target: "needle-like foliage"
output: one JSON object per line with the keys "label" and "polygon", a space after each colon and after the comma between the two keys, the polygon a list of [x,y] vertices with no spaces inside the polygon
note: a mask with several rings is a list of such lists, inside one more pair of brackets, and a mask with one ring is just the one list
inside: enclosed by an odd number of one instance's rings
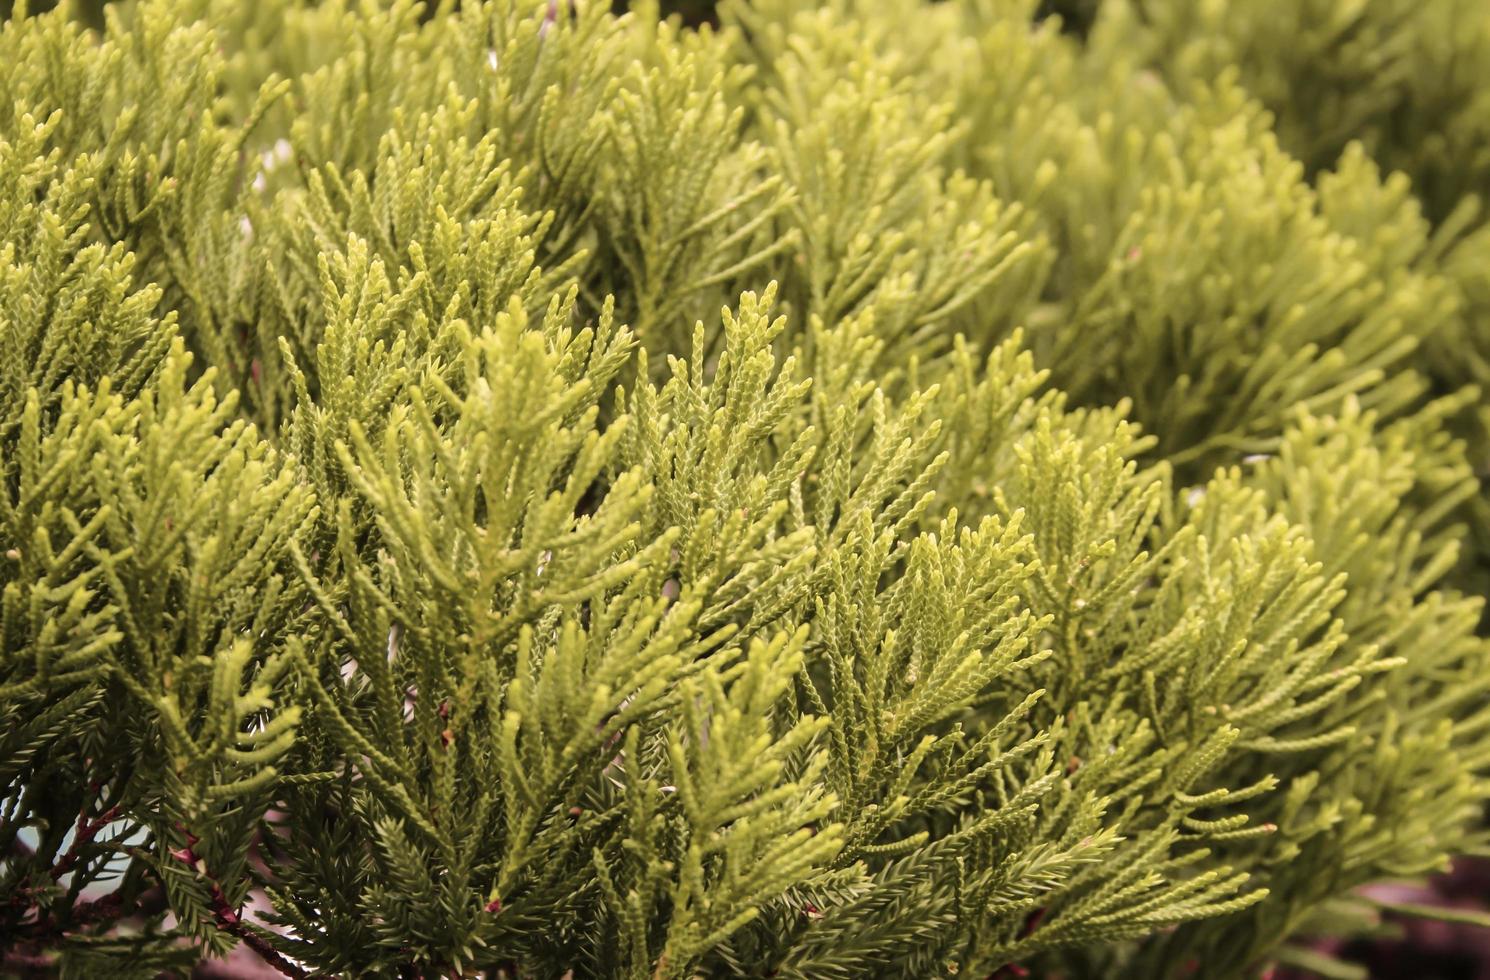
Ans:
{"label": "needle-like foliage", "polygon": [[[1418,73],[1444,1],[1404,6],[1405,39],[1345,3],[1297,4],[1299,47],[1285,56],[1261,40],[1278,18],[1154,0],[1083,4],[1080,36],[1024,0],[728,0],[697,30],[643,2],[620,16],[598,1],[125,0],[95,22],[19,8],[0,28],[0,972],[150,977],[246,950],[286,976],[736,978],[1254,976],[1309,932],[1357,930],[1375,914],[1359,885],[1432,872],[1480,846],[1490,767],[1490,644],[1481,633],[1480,465],[1486,457],[1484,233],[1459,197],[1485,181],[1466,128],[1419,148],[1391,123],[1457,86]],[[1357,87],[1326,59],[1396,68]]]}

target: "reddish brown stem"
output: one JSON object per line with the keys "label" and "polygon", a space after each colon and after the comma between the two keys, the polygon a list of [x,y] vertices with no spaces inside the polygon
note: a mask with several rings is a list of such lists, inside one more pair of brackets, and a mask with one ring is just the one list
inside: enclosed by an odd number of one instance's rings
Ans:
{"label": "reddish brown stem", "polygon": [[[243,924],[237,913],[227,907],[224,901],[220,909],[216,903],[221,893],[214,886],[214,912],[218,927],[238,939],[251,949],[269,965],[287,977],[304,980],[310,976],[307,972],[287,959],[255,932]],[[224,912],[230,917],[225,919]]]}
{"label": "reddish brown stem", "polygon": [[54,973],[56,965],[54,961],[45,955],[24,953],[16,950],[11,950],[0,953],[0,969],[7,973],[14,973],[19,976],[49,976]]}
{"label": "reddish brown stem", "polygon": [[182,828],[188,842],[186,847],[170,853],[180,862],[194,869],[209,884],[214,922],[218,929],[231,935],[247,946],[270,966],[285,976],[297,980],[306,980],[310,974],[281,954],[259,934],[244,924],[240,915],[229,902],[219,883],[208,871],[204,862],[198,860],[193,850],[199,838]]}
{"label": "reddish brown stem", "polygon": [[49,872],[53,880],[58,880],[73,869],[81,858],[83,849],[92,843],[99,832],[118,815],[120,807],[115,805],[96,818],[89,818],[84,814],[79,815],[73,841],[68,850]]}

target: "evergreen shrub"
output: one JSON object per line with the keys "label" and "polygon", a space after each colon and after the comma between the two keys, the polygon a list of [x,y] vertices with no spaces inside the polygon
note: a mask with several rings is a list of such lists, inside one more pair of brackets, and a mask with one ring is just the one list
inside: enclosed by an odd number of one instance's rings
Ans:
{"label": "evergreen shrub", "polygon": [[1361,885],[1432,873],[1483,848],[1490,747],[1490,641],[1481,634],[1483,400],[1490,300],[1474,196],[1486,180],[1480,115],[1438,117],[1426,38],[1370,19],[1281,48],[1266,39],[1284,8],[1322,17],[1360,4],[1103,3],[1082,37],[1030,0],[727,0],[697,29],[644,2],[618,17],[601,1],[127,0],[93,21],[19,7],[0,31],[0,969],[22,976],[153,977],[247,949],[285,976],[603,978],[1252,977],[1280,962],[1350,976],[1303,941],[1375,929],[1382,911]]}

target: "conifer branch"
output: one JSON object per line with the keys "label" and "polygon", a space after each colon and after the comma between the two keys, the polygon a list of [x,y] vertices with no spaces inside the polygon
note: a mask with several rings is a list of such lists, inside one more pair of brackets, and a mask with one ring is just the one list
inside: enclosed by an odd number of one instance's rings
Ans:
{"label": "conifer branch", "polygon": [[1361,930],[1341,906],[1356,887],[1475,851],[1490,783],[1489,517],[1481,488],[1490,452],[1484,153],[1485,17],[1433,0],[1396,11],[1281,4],[1106,3],[1084,37],[1042,14],[1098,4],[722,1],[706,30],[601,3],[320,4],[138,1],[83,27],[64,10],[14,15],[0,29],[0,717],[0,933],[22,937],[4,969],[150,977],[245,948],[285,975],[697,977],[1175,976],[1200,963],[1224,979],[1276,958],[1302,929]]}

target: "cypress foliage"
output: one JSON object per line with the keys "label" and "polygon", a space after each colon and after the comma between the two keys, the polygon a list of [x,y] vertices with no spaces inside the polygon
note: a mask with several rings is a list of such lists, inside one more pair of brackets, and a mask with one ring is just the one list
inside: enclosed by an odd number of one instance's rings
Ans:
{"label": "cypress foliage", "polygon": [[[1490,252],[1484,209],[1490,190],[1490,157],[1486,156],[1485,107],[1490,49],[1490,11],[1481,4],[1452,2],[1187,4],[1158,0],[1102,0],[1094,42],[1151,64],[1183,95],[1220,73],[1238,81],[1270,110],[1281,143],[1314,175],[1318,189],[1351,209],[1362,205],[1349,171],[1377,166],[1386,174],[1378,204],[1398,209],[1396,241],[1389,245],[1410,267],[1441,278],[1456,311],[1425,337],[1417,363],[1442,394],[1490,384],[1490,347],[1483,325],[1490,313],[1485,271]],[[1453,426],[1468,439],[1471,462],[1482,475],[1490,465],[1490,415],[1481,409],[1464,413]],[[1480,499],[1468,511],[1474,528],[1474,589],[1484,593],[1490,561],[1489,513]],[[1380,220],[1356,227],[1357,237],[1388,236],[1384,231],[1366,232]]]}
{"label": "cypress foliage", "polygon": [[[1361,931],[1378,913],[1359,885],[1432,872],[1481,847],[1490,755],[1490,643],[1480,633],[1482,397],[1479,240],[1470,207],[1440,204],[1483,178],[1454,148],[1395,156],[1383,112],[1432,126],[1414,70],[1293,107],[1301,66],[1255,40],[1263,20],[1160,3],[1103,3],[1087,37],[1069,36],[1038,2],[728,0],[697,30],[644,1],[618,17],[602,3],[134,0],[106,6],[102,26],[22,6],[0,32],[0,919],[4,970],[148,978],[247,946],[286,976],[729,977],[1247,976],[1302,956],[1300,936]],[[1413,42],[1357,30],[1345,61],[1378,40],[1414,66]]]}

